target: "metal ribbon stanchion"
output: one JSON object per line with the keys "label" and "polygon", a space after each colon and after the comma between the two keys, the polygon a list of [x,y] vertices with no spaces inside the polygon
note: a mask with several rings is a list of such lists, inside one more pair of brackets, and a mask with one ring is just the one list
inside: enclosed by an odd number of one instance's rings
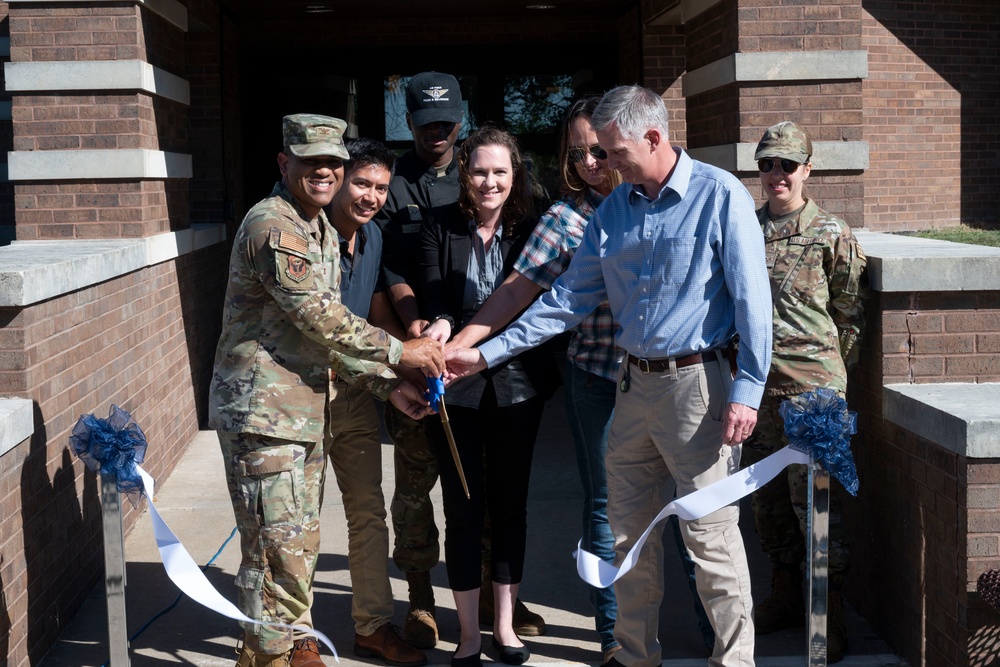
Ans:
{"label": "metal ribbon stanchion", "polygon": [[808,644],[808,667],[826,667],[830,477],[836,477],[851,495],[857,495],[859,483],[849,444],[851,435],[856,432],[856,414],[847,410],[846,402],[831,389],[818,389],[784,401],[779,409],[790,445],[761,461],[717,482],[674,500],[661,510],[617,567],[586,551],[579,544],[575,554],[579,577],[594,587],[608,587],[631,569],[653,528],[668,516],[675,514],[685,520],[698,519],[732,503],[760,488],[790,464],[809,465],[809,515],[808,526],[810,582]]}
{"label": "metal ribbon stanchion", "polygon": [[827,667],[828,570],[830,482],[830,475],[815,458],[811,457],[809,468],[809,514],[807,523],[810,543],[807,558],[809,573],[807,643],[808,667]]}
{"label": "metal ribbon stanchion", "polygon": [[160,515],[153,502],[155,480],[137,464],[143,461],[147,445],[143,432],[127,412],[114,405],[107,420],[88,415],[81,416],[73,430],[70,440],[71,448],[91,470],[99,470],[102,478],[102,505],[104,512],[106,564],[110,564],[106,580],[111,658],[112,667],[127,667],[129,659],[124,607],[125,563],[119,499],[117,493],[125,493],[134,506],[146,495],[158,551],[168,577],[189,598],[210,609],[237,621],[294,630],[314,635],[333,652],[335,660],[339,663],[337,651],[327,636],[314,628],[265,621],[248,617],[214,588]]}

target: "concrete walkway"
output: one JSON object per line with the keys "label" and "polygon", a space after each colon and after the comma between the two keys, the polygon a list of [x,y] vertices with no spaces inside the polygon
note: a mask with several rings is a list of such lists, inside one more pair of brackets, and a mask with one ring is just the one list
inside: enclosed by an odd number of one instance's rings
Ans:
{"label": "concrete walkway", "polygon": [[[601,660],[586,589],[577,577],[571,556],[580,534],[582,494],[578,479],[572,441],[566,427],[561,393],[548,403],[537,445],[530,493],[527,567],[520,598],[547,620],[547,636],[525,640],[533,652],[530,664],[555,663],[598,665]],[[206,564],[227,540],[235,526],[226,488],[218,442],[213,432],[205,430],[194,439],[171,478],[157,481],[156,506],[198,564]],[[140,667],[186,664],[210,667],[233,667],[236,641],[241,632],[235,623],[183,597],[177,605],[150,625],[131,642],[131,664]],[[353,623],[350,616],[351,586],[347,569],[346,522],[331,468],[322,517],[323,548],[315,584],[314,621],[334,641],[345,667],[373,664],[353,657]],[[147,512],[126,540],[127,576],[127,609],[131,636],[179,595],[160,564]],[[665,667],[702,667],[708,662],[692,607],[692,599],[670,534],[666,535],[665,591],[660,633]],[[103,585],[98,585],[40,667],[99,667],[108,660],[107,632]],[[842,667],[906,666],[850,608],[847,617],[851,645]],[[756,640],[758,667],[788,667],[806,665],[804,629],[782,631]],[[433,572],[442,642],[427,654],[431,665],[447,665],[459,630],[442,563]],[[769,591],[769,567],[756,539],[748,506],[744,504],[742,526],[750,558],[755,600],[763,599]],[[205,574],[224,596],[235,601],[234,577],[239,561],[238,535],[224,549]],[[396,601],[396,623],[403,621],[407,608],[405,579],[395,567],[390,568]],[[393,486],[392,445],[383,445],[384,494],[390,499]],[[484,661],[495,660],[484,628]],[[439,526],[443,529],[439,490],[434,490]],[[326,655],[326,665],[335,665],[333,657]]]}

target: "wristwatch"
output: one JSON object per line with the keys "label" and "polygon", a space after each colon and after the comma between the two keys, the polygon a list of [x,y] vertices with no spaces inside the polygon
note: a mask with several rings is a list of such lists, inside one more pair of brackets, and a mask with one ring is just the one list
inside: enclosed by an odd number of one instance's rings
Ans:
{"label": "wristwatch", "polygon": [[432,325],[439,320],[443,320],[447,322],[453,330],[456,326],[456,322],[450,315],[446,314],[439,314],[432,319],[431,322]]}

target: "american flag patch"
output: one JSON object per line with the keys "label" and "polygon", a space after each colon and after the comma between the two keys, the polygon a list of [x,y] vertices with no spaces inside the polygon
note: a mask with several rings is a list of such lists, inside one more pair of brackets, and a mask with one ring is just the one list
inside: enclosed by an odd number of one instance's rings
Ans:
{"label": "american flag patch", "polygon": [[308,254],[308,242],[300,236],[286,231],[281,231],[279,235],[278,247],[290,250],[303,254]]}

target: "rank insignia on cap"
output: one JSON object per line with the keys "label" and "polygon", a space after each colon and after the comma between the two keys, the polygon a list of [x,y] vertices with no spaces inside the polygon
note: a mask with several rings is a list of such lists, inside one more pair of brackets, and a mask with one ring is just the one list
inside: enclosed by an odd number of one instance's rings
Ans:
{"label": "rank insignia on cap", "polygon": [[441,99],[445,94],[447,94],[449,89],[445,88],[434,88],[436,89],[425,90],[421,91],[427,95],[435,100]]}

